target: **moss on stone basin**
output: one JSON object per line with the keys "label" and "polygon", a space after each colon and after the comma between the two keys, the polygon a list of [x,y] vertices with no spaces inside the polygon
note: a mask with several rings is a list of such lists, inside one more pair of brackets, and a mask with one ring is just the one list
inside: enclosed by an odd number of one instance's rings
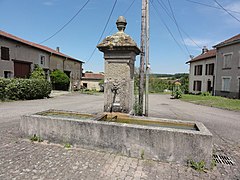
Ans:
{"label": "moss on stone basin", "polygon": [[104,121],[120,123],[132,124],[139,125],[149,126],[158,127],[171,128],[187,130],[199,131],[195,123],[191,123],[173,122],[161,121],[153,119],[150,120],[144,119],[139,118],[139,119],[136,118],[122,117],[115,114],[114,116],[110,114],[105,119],[101,119],[100,121]]}
{"label": "moss on stone basin", "polygon": [[94,115],[90,114],[85,114],[79,113],[68,111],[53,110],[49,110],[47,111],[36,113],[36,115],[46,116],[55,117],[68,118],[79,119],[83,120],[86,119],[86,120],[88,119],[89,120],[94,118]]}

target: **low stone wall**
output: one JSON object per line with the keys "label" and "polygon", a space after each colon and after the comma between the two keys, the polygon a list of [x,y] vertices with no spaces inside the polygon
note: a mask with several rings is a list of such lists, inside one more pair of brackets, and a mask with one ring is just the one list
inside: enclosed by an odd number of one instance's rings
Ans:
{"label": "low stone wall", "polygon": [[[189,159],[198,162],[202,160],[206,162],[208,167],[210,165],[212,153],[212,135],[202,123],[195,123],[199,131],[184,130],[178,129],[146,126],[109,122],[96,121],[92,120],[80,120],[64,118],[60,118],[36,115],[29,115],[21,117],[20,128],[25,136],[32,136],[35,134],[46,140],[51,142],[76,144],[86,148],[107,150],[112,152],[121,153],[128,156],[141,158],[158,160],[170,162],[177,162],[185,165]],[[170,120],[161,120],[165,122]]]}

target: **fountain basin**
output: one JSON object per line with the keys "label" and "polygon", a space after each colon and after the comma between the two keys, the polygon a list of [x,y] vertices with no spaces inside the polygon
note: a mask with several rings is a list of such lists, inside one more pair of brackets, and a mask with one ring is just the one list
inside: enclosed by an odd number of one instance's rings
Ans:
{"label": "fountain basin", "polygon": [[[189,159],[198,162],[202,160],[206,162],[210,166],[212,153],[212,135],[202,123],[196,122],[185,121],[154,118],[138,118],[123,114],[109,114],[105,113],[96,115],[62,111],[51,110],[49,111],[43,112],[31,115],[21,116],[20,127],[25,136],[32,136],[35,134],[40,137],[51,142],[75,144],[85,148],[106,150],[109,151],[123,154],[131,157],[135,157],[147,159],[159,160],[169,162],[177,162],[185,165]],[[111,119],[117,115],[118,119]]]}

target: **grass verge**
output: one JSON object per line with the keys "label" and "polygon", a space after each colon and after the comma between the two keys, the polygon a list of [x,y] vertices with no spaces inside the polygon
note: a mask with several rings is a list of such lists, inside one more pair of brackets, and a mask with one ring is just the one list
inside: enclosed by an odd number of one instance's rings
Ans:
{"label": "grass verge", "polygon": [[181,100],[192,103],[196,104],[203,105],[220,108],[223,109],[231,110],[236,111],[240,111],[240,100],[238,99],[231,99],[218,96],[208,96],[196,95],[184,94],[181,99]]}

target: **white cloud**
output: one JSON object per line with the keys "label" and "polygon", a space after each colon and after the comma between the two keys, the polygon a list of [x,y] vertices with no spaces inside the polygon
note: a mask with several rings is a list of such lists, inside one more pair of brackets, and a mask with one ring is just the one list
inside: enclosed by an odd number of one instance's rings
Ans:
{"label": "white cloud", "polygon": [[43,4],[47,6],[49,6],[53,5],[53,2],[44,2]]}
{"label": "white cloud", "polygon": [[[238,12],[240,12],[240,1],[236,2],[234,2],[230,4],[228,4],[225,8],[225,9]],[[235,12],[231,12],[233,13]],[[237,12],[236,14],[238,14]]]}
{"label": "white cloud", "polygon": [[[235,2],[237,1],[226,4],[228,5],[224,4],[226,5],[222,4],[222,5],[226,10],[238,19],[240,20],[240,1]],[[230,25],[235,25],[239,26],[239,22],[228,14],[227,12],[223,11],[223,13],[224,13],[226,17],[225,22],[229,24]]]}
{"label": "white cloud", "polygon": [[205,46],[209,47],[213,47],[211,46],[215,45],[213,41],[208,39],[199,39],[195,38],[197,39],[192,39],[192,40],[188,38],[184,39],[185,43],[187,46],[196,47],[196,44],[201,47]]}
{"label": "white cloud", "polygon": [[48,0],[44,2],[43,1],[43,5],[50,6],[54,5],[56,1],[57,0]]}

